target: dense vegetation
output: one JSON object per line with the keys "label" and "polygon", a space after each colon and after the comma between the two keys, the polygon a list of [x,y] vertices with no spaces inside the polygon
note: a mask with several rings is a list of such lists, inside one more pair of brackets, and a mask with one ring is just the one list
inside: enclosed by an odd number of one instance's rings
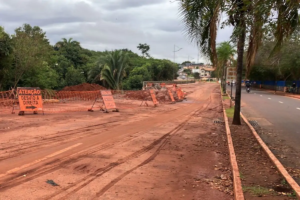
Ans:
{"label": "dense vegetation", "polygon": [[80,42],[70,39],[63,38],[54,45],[50,44],[45,32],[39,27],[25,24],[23,26],[16,29],[14,34],[10,35],[5,32],[4,28],[0,27],[0,90],[6,90],[17,87],[39,87],[43,89],[60,89],[66,86],[81,84],[85,82],[92,83],[97,83],[113,89],[142,89],[142,81],[152,81],[171,80],[176,77],[178,69],[176,64],[168,60],[154,59],[148,53],[150,46],[146,44],[140,44],[136,47],[142,52],[142,57],[128,49],[122,49],[102,52],[85,49],[81,47]]}
{"label": "dense vegetation", "polygon": [[270,80],[274,81],[279,80],[300,80],[300,27],[292,34],[292,36],[283,42],[281,50],[275,54],[271,54],[271,50],[273,49],[276,44],[273,37],[265,37],[261,45],[261,46],[256,55],[253,67],[250,72],[250,77],[249,75],[250,80]]}

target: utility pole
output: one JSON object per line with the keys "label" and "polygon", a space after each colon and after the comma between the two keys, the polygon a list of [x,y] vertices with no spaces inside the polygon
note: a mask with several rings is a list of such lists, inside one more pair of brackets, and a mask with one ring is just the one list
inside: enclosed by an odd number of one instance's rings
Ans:
{"label": "utility pole", "polygon": [[[174,54],[174,64],[175,62],[175,53],[181,50],[183,48],[177,47],[174,43],[174,52],[173,50]],[[174,69],[173,72],[173,81],[175,77]],[[176,50],[176,47],[180,49]]]}

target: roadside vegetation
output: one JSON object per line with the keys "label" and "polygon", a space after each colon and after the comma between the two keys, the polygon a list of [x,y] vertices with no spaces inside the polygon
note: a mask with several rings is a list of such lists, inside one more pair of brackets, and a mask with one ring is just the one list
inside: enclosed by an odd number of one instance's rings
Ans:
{"label": "roadside vegetation", "polygon": [[[233,27],[233,32],[231,36],[231,41],[236,47],[236,56],[237,54],[236,65],[237,70],[236,81],[235,110],[232,124],[241,125],[240,110],[241,112],[241,82],[244,74],[247,79],[253,67],[258,53],[266,43],[265,37],[269,39],[270,44],[265,52],[265,56],[278,59],[267,62],[267,66],[276,66],[279,62],[280,55],[284,50],[283,46],[286,40],[290,39],[294,33],[296,33],[299,26],[299,11],[300,5],[298,1],[270,0],[263,1],[255,0],[231,0],[227,1],[219,0],[181,0],[179,9],[186,29],[186,34],[190,37],[191,41],[195,42],[201,51],[203,55],[207,57],[216,68],[219,64],[219,71],[226,67],[227,62],[220,62],[223,58],[219,55],[216,42],[219,25],[223,28],[227,26]],[[225,19],[221,24],[220,25],[220,19]],[[243,73],[246,67],[246,74]],[[280,70],[280,68],[275,69]]]}
{"label": "roadside vegetation", "polygon": [[173,80],[177,75],[178,65],[168,60],[156,59],[151,57],[149,53],[151,47],[146,44],[141,44],[137,45],[137,49],[141,51],[141,56],[128,49],[120,49],[108,51],[96,51],[83,48],[79,42],[71,38],[63,38],[52,46],[50,43],[45,32],[40,27],[24,24],[23,26],[16,29],[13,35],[6,33],[3,27],[0,27],[0,91],[18,87],[39,87],[43,89],[60,89],[64,87],[84,83],[98,83],[108,88],[117,89],[142,89],[142,81],[162,81]]}

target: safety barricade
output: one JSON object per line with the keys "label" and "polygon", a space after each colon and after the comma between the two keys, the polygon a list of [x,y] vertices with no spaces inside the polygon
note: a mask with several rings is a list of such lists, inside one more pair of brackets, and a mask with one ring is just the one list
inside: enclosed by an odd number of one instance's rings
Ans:
{"label": "safety barricade", "polygon": [[19,110],[19,115],[24,115],[26,111],[27,112],[33,112],[34,114],[38,114],[39,111],[43,112],[43,105],[42,94],[40,88],[26,87],[18,87],[17,89],[17,93],[19,102],[20,112]]}

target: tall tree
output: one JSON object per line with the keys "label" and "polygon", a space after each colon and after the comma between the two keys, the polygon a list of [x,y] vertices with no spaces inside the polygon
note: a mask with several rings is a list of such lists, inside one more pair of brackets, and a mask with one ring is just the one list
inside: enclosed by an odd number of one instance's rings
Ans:
{"label": "tall tree", "polygon": [[122,85],[122,81],[126,74],[125,73],[125,69],[128,65],[128,57],[126,52],[124,51],[113,51],[104,58],[103,63],[104,63],[103,68],[101,71],[101,75],[100,80],[104,81],[108,84],[111,89],[115,89],[117,90],[121,89]]}
{"label": "tall tree", "polygon": [[[255,17],[255,13],[260,12],[262,18],[260,19],[256,18],[260,22],[262,22],[261,28],[264,22],[266,22],[275,28],[275,34],[277,42],[272,53],[276,53],[282,44],[285,37],[291,35],[299,23],[298,9],[300,5],[298,0],[277,0],[255,1],[255,7],[251,0],[231,0],[227,1],[215,0],[180,0],[180,11],[181,11],[188,35],[195,39],[206,56],[210,57],[215,66],[216,66],[213,56],[218,54],[212,49],[215,47],[216,33],[216,27],[221,11],[228,16],[228,20],[225,24],[230,24],[234,27],[233,38],[237,43],[237,79],[234,117],[233,120],[233,124],[240,125],[241,85],[243,66],[243,60],[247,28],[256,25],[253,21]],[[254,45],[252,46],[254,50],[250,52],[249,59],[256,52],[258,47]],[[258,33],[257,30],[253,32],[253,38],[257,41],[256,37]],[[276,11],[278,17],[273,17]]]}
{"label": "tall tree", "polygon": [[3,87],[3,85],[6,81],[6,84],[9,80],[9,75],[10,69],[12,66],[12,44],[10,36],[5,32],[3,27],[0,26],[0,91]]}
{"label": "tall tree", "polygon": [[180,0],[180,13],[183,19],[183,21],[186,27],[186,33],[191,39],[191,41],[195,41],[198,45],[202,53],[210,59],[214,67],[218,66],[217,65],[216,36],[217,38],[217,27],[220,17],[222,10],[224,9],[225,1],[221,0]]}
{"label": "tall tree", "polygon": [[52,53],[52,49],[47,38],[46,39],[46,34],[40,27],[36,26],[32,27],[28,24],[24,24],[23,27],[20,27],[15,30],[15,35],[12,36],[14,61],[14,65],[13,72],[14,81],[13,87],[15,88],[25,72],[33,68],[42,66],[44,62],[48,59],[50,54]]}
{"label": "tall tree", "polygon": [[87,61],[84,50],[83,50],[78,41],[73,40],[73,38],[65,39],[67,38],[62,38],[62,41],[57,42],[54,47],[55,50],[59,51],[61,55],[62,55],[71,62],[72,65],[76,68],[77,68],[87,63]]}
{"label": "tall tree", "polygon": [[150,46],[145,43],[146,44],[142,44],[140,43],[137,47],[142,53],[143,57],[148,57],[149,59],[150,56],[148,52],[150,50]]}
{"label": "tall tree", "polygon": [[218,45],[217,50],[218,60],[220,64],[219,66],[221,69],[222,73],[221,86],[222,84],[223,93],[227,92],[226,91],[226,81],[225,79],[226,75],[226,70],[228,66],[228,63],[231,59],[232,61],[233,56],[236,52],[236,51],[232,45],[231,46],[230,42],[223,42]]}

